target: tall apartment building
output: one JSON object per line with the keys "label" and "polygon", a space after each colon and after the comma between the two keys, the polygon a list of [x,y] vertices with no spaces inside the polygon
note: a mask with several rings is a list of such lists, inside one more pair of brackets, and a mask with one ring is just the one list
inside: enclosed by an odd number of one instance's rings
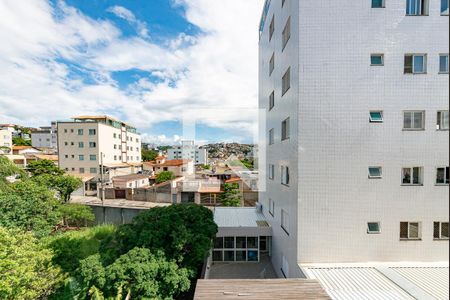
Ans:
{"label": "tall apartment building", "polygon": [[[141,164],[141,139],[135,128],[121,121],[112,118],[108,116],[82,116],[78,117],[74,117],[72,121],[58,121],[57,123],[59,158],[59,167],[71,173],[92,175],[96,179],[100,179],[100,166],[110,169],[117,167],[124,167]],[[119,175],[124,175],[128,172],[125,172]]]}
{"label": "tall apartment building", "polygon": [[182,141],[182,146],[176,146],[172,148],[167,150],[168,160],[181,159],[189,159],[193,160],[196,165],[201,164],[208,164],[208,156],[207,149],[203,149],[195,145],[194,141],[188,140]]}
{"label": "tall apartment building", "polygon": [[267,165],[266,191],[259,194],[264,214],[272,227],[272,263],[280,276],[293,277],[303,276],[302,264],[337,263],[423,261],[448,261],[449,182],[448,59],[449,32],[448,0],[313,0],[266,0],[260,26],[259,59],[259,107],[266,110],[266,122],[263,134],[267,137],[266,154]]}
{"label": "tall apartment building", "polygon": [[39,128],[39,129],[31,131],[31,137],[32,145],[33,147],[42,148],[48,148],[57,151],[57,126],[56,122],[51,122],[51,126],[45,126]]}

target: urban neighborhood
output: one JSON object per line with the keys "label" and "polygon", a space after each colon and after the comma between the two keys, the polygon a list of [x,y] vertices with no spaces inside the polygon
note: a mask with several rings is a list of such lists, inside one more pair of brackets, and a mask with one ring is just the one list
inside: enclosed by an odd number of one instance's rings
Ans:
{"label": "urban neighborhood", "polygon": [[[15,87],[8,90],[0,83],[0,299],[192,299],[196,300],[259,299],[449,299],[449,0],[312,0],[253,0],[238,9],[244,0],[217,1],[197,0],[165,0],[133,6],[127,2],[77,5],[76,1],[36,0],[35,14],[14,1],[0,0],[0,32],[16,31],[13,40],[20,40],[24,31],[12,21],[16,16],[29,15],[32,26],[57,26],[61,32],[78,41],[63,47],[59,39],[42,64],[55,76],[47,84],[63,75],[57,94],[78,92],[80,105],[51,107],[52,100],[13,99]],[[219,34],[228,36],[250,32],[255,38],[249,57],[254,57],[254,120],[249,124],[246,111],[239,106],[246,96],[227,108],[219,90],[215,96],[198,82],[217,79],[208,70],[224,69],[224,77],[234,76],[252,64],[219,64],[207,56],[219,50]],[[120,52],[113,55],[114,72],[87,61],[95,47],[114,42],[115,51],[134,44],[137,65],[118,66],[129,58]],[[17,73],[7,68],[29,68],[28,56],[12,47],[0,54],[0,82]],[[192,93],[217,98],[214,110],[197,105],[202,101],[190,97],[187,106],[182,106],[180,93],[190,93],[185,83],[198,84]],[[186,31],[165,46],[158,45],[156,34],[164,27]],[[81,85],[114,89],[112,99],[93,98]],[[204,75],[196,78],[199,66],[185,63],[202,54]],[[242,77],[234,87],[220,81],[229,95],[241,92]],[[227,28],[243,24],[243,11],[256,15],[245,22],[250,28]],[[151,51],[149,72],[139,51]],[[227,11],[236,13],[236,21],[219,21]],[[27,39],[28,51],[44,51],[33,41]],[[156,11],[144,22],[143,5]],[[175,12],[184,18],[168,25],[160,19],[173,19]],[[184,50],[207,43],[207,52]],[[117,72],[135,72],[125,79],[115,78]],[[155,98],[154,111],[148,110],[146,100]],[[129,101],[136,106],[119,106],[119,101]],[[13,81],[28,82],[28,78],[17,76]],[[112,49],[101,48],[105,57]],[[106,15],[97,14],[101,4]],[[80,77],[83,72],[97,79]],[[238,59],[239,53],[225,59]],[[237,42],[233,51],[241,51]]]}

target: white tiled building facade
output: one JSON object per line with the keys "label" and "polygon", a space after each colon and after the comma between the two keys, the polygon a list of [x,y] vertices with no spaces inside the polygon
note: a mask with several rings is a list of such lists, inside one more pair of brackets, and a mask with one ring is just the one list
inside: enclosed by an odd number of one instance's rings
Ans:
{"label": "white tiled building facade", "polygon": [[52,122],[50,126],[40,127],[40,129],[38,130],[32,131],[31,136],[32,145],[33,147],[42,148],[48,148],[52,149],[56,151],[57,149],[57,127],[56,122]]}
{"label": "white tiled building facade", "polygon": [[260,28],[259,63],[259,107],[266,110],[266,116],[267,164],[266,192],[261,192],[259,199],[263,206],[263,212],[273,229],[272,262],[279,275],[289,277],[303,276],[299,264],[341,262],[448,261],[448,223],[449,219],[448,154],[449,135],[448,128],[448,25],[448,0],[340,0],[336,1],[322,0],[267,0]]}
{"label": "white tiled building facade", "polygon": [[12,152],[12,134],[10,130],[0,128],[0,154],[11,154]]}
{"label": "white tiled building facade", "polygon": [[135,128],[130,126],[125,123],[106,116],[94,117],[76,117],[73,121],[65,122],[58,122],[58,138],[59,160],[59,167],[69,172],[74,173],[93,175],[99,178],[100,174],[100,164],[107,166],[120,165],[126,163],[141,163],[141,139]]}

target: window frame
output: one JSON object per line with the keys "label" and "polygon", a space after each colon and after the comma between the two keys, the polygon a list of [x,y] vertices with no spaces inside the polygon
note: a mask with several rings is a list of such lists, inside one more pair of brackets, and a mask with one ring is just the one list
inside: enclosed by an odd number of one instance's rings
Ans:
{"label": "window frame", "polygon": [[[449,236],[443,236],[442,233],[442,226],[443,224],[447,224],[447,235],[449,235],[449,222],[434,221],[433,224],[433,240],[449,240]],[[438,235],[436,238],[435,232],[436,234],[435,229],[436,223],[437,223],[439,227],[438,230]]]}
{"label": "window frame", "polygon": [[281,141],[289,140],[290,138],[290,117],[288,117],[282,121],[281,124]]}
{"label": "window frame", "polygon": [[[369,122],[372,123],[383,123],[384,121],[383,115],[383,111],[381,110],[372,110],[370,111],[369,112]],[[379,113],[380,115],[380,119],[374,119],[372,115],[372,113]]]}
{"label": "window frame", "polygon": [[97,161],[97,155],[93,154],[92,154],[90,155],[89,156],[89,160],[92,161]]}
{"label": "window frame", "polygon": [[[422,166],[414,166],[410,167],[402,167],[401,172],[401,185],[404,186],[423,186],[423,181],[424,181],[423,177],[424,173],[423,168]],[[410,173],[410,183],[405,183],[404,180],[404,171],[405,169],[409,169]],[[418,178],[419,179],[419,183],[413,183],[414,179],[414,169],[416,169],[416,167],[419,171]]]}
{"label": "window frame", "polygon": [[[367,222],[367,234],[381,234],[381,225],[379,221],[370,221],[372,222]],[[369,224],[377,224],[378,228],[378,229],[379,230],[375,231],[370,230],[370,228]]]}
{"label": "window frame", "polygon": [[[405,12],[406,16],[429,16],[429,0],[406,0],[406,10]],[[410,1],[418,1],[420,4],[420,8],[418,9],[420,12],[420,14],[414,14],[408,13],[408,5]]]}
{"label": "window frame", "polygon": [[275,207],[275,203],[270,197],[269,199],[269,207],[268,211],[271,216],[274,217]]}
{"label": "window frame", "polygon": [[[449,117],[450,117],[449,112],[448,110],[439,110],[441,111],[437,111],[437,117],[436,126],[436,130],[441,131],[448,131],[450,126],[450,120]],[[444,120],[444,116],[445,112],[447,114],[447,118],[449,125],[447,128],[443,127],[443,124],[445,124]]]}
{"label": "window frame", "polygon": [[275,176],[275,165],[273,164],[268,164],[268,170],[269,168],[268,175],[268,179],[273,180],[274,180]]}
{"label": "window frame", "polygon": [[288,67],[284,73],[282,77],[282,97],[290,90],[291,86],[291,82],[290,73],[291,67]]}
{"label": "window frame", "polygon": [[[436,168],[435,185],[440,186],[449,186],[449,182],[447,180],[449,177],[449,173],[450,171],[449,166],[440,166]],[[443,180],[444,181],[443,183],[439,183],[438,180],[438,175],[439,169],[443,169],[444,173]]]}
{"label": "window frame", "polygon": [[[399,236],[401,241],[405,241],[412,240],[420,241],[422,236],[422,229],[421,222],[417,221],[404,221],[400,222],[400,232]],[[410,234],[410,228],[411,224],[417,224],[418,230],[417,230],[418,232],[417,237],[411,237]],[[402,223],[407,223],[407,237],[401,237],[401,229]]]}
{"label": "window frame", "polygon": [[[286,22],[282,32],[282,52],[283,52],[289,41],[291,37],[291,16],[289,16]],[[286,31],[288,35],[286,37]]]}
{"label": "window frame", "polygon": [[275,93],[273,90],[269,96],[269,111],[273,109],[275,105]]}
{"label": "window frame", "polygon": [[269,143],[267,144],[272,145],[274,144],[275,137],[274,139],[274,128],[271,128],[269,131]]}
{"label": "window frame", "polygon": [[[381,179],[382,177],[382,167],[380,166],[369,166],[368,169],[368,178],[371,179]],[[371,175],[371,169],[379,169],[379,175]]]}
{"label": "window frame", "polygon": [[[384,66],[384,54],[382,53],[371,53],[370,56],[370,66]],[[381,58],[381,64],[374,64],[372,60],[373,59],[371,58],[376,56],[380,56]]]}
{"label": "window frame", "polygon": [[273,13],[271,21],[269,25],[269,42],[270,42],[274,34],[275,30],[275,16]]}
{"label": "window frame", "polygon": [[[423,74],[427,74],[427,54],[425,53],[409,53],[404,55],[404,74],[419,75]],[[415,69],[415,58],[422,56],[423,58],[423,71],[421,72],[416,72]],[[409,57],[411,57],[411,72],[407,72],[406,67],[406,59]]]}
{"label": "window frame", "polygon": [[[449,0],[441,0],[440,13],[441,16],[449,16]],[[447,9],[443,12],[442,10],[443,6],[442,4],[446,2],[447,4]]]}
{"label": "window frame", "polygon": [[381,6],[374,6],[374,0],[372,0],[371,3],[371,8],[376,8],[374,9],[379,8],[385,8],[385,0],[381,0],[381,4],[382,2]]}
{"label": "window frame", "polygon": [[289,229],[290,231],[289,224],[289,215],[287,211],[283,209],[281,209],[280,226],[285,232],[288,236],[289,234]]}
{"label": "window frame", "polygon": [[[406,110],[404,111],[403,112],[403,131],[421,131],[425,130],[425,111],[423,110]],[[419,128],[412,127],[414,126],[414,114],[416,113],[420,113],[422,114],[421,127]],[[405,114],[407,113],[411,113],[411,127],[409,128],[405,128]]]}
{"label": "window frame", "polygon": [[289,166],[283,165],[280,166],[281,173],[280,180],[281,184],[285,186],[289,186],[290,182],[290,175]]}
{"label": "window frame", "polygon": [[271,76],[274,70],[275,66],[275,52],[273,52],[271,58],[269,60],[269,77]]}
{"label": "window frame", "polygon": [[[449,74],[449,54],[447,53],[440,53],[439,56],[439,70],[438,74]],[[441,60],[442,58],[446,58],[446,70],[442,71],[441,68]]]}

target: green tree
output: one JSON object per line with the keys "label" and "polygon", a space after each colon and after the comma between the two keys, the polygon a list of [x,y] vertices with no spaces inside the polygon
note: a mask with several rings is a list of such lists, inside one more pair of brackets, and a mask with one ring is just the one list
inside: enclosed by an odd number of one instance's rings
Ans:
{"label": "green tree", "polygon": [[167,260],[162,251],[152,253],[149,249],[143,248],[134,248],[114,261],[111,265],[103,268],[100,255],[96,254],[87,258],[81,262],[79,274],[83,277],[83,283],[89,291],[93,291],[99,294],[114,297],[118,295],[122,295],[119,299],[123,299],[125,293],[127,299],[173,299],[173,296],[189,289],[190,283],[187,270],[183,268],[179,268],[174,261]]}
{"label": "green tree", "polygon": [[55,198],[54,194],[44,186],[39,185],[31,180],[25,180],[8,185],[9,188],[5,190],[0,190],[0,226],[11,228],[16,227],[27,231],[32,230],[39,236],[47,234],[60,222],[59,205],[59,201]]}
{"label": "green tree", "polygon": [[141,154],[143,162],[144,161],[151,161],[155,160],[158,155],[158,152],[154,150],[148,150],[142,149]]}
{"label": "green tree", "polygon": [[208,255],[211,246],[211,242],[217,231],[217,226],[213,219],[213,214],[211,210],[207,208],[193,203],[187,204],[175,204],[165,207],[156,207],[141,213],[134,218],[131,224],[121,225],[111,240],[105,239],[105,243],[102,243],[101,250],[102,253],[110,253],[108,257],[121,255],[136,247],[144,247],[153,250],[162,250],[167,258],[176,260],[179,266],[188,268],[193,276],[197,273],[198,269]]}
{"label": "green tree", "polygon": [[242,205],[241,204],[242,198],[239,189],[239,185],[236,183],[225,183],[223,186],[223,191],[224,192],[219,195],[219,199],[222,204],[222,205],[227,206],[237,207]]}
{"label": "green tree", "polygon": [[173,173],[174,172],[168,171],[164,171],[156,175],[156,183],[161,183],[174,179],[175,177]]}
{"label": "green tree", "polygon": [[211,166],[207,164],[203,164],[202,166],[201,164],[201,168],[205,170],[207,170],[211,169]]}
{"label": "green tree", "polygon": [[64,171],[57,166],[55,164],[53,161],[44,159],[45,160],[38,160],[30,162],[27,167],[28,171],[30,172],[32,176],[37,176],[45,174],[54,176],[56,175],[60,175],[64,174]]}
{"label": "green tree", "polygon": [[6,157],[0,155],[0,191],[5,191],[10,187],[8,187],[6,178],[10,176],[15,176],[20,175],[18,176],[23,177],[25,176],[25,172],[21,169],[18,167],[11,161]]}
{"label": "green tree", "polygon": [[32,177],[33,180],[41,185],[43,185],[58,192],[60,198],[63,203],[67,203],[70,199],[71,194],[77,189],[82,186],[83,183],[81,179],[74,176],[65,174],[61,175],[52,175],[44,173],[36,176]]}
{"label": "green tree", "polygon": [[24,233],[17,230],[8,230],[0,226],[0,299],[45,299],[63,279],[59,268],[52,265],[52,251],[48,249],[43,248],[41,244],[33,237],[31,233]]}
{"label": "green tree", "polygon": [[64,225],[69,226],[78,226],[76,227],[86,226],[95,220],[95,216],[93,212],[91,207],[86,205],[81,204],[67,203],[68,204],[61,205],[59,209]]}
{"label": "green tree", "polygon": [[13,145],[20,146],[31,146],[32,144],[31,145],[31,140],[26,140],[20,137],[16,136],[12,138]]}

